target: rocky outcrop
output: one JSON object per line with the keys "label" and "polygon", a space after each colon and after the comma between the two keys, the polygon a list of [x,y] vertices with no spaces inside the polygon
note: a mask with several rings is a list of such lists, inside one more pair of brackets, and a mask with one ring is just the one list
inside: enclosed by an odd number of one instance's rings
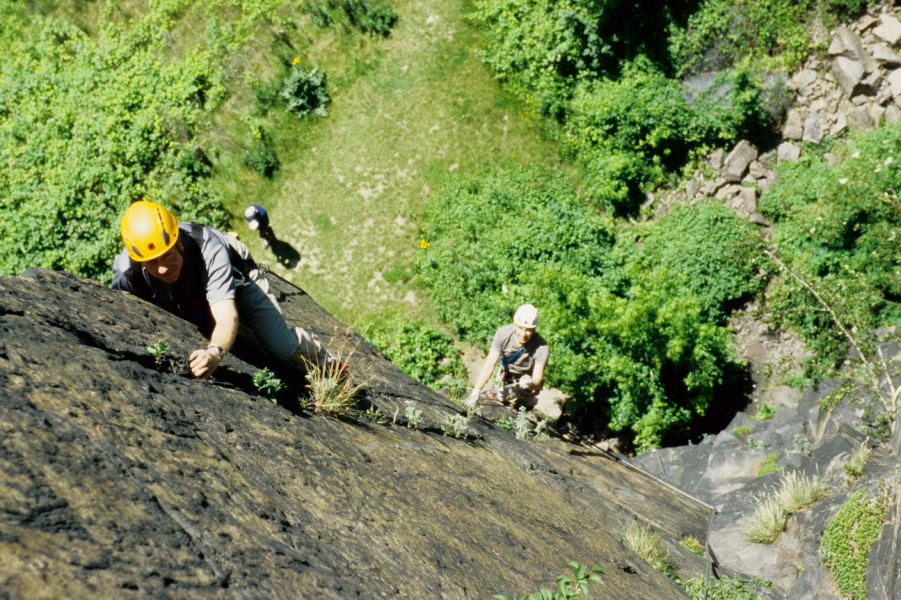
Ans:
{"label": "rocky outcrop", "polygon": [[[898,441],[901,437],[901,428],[896,427],[893,438],[887,438],[883,422],[892,392],[887,380],[882,379],[882,401],[854,374],[845,379],[829,380],[805,392],[775,387],[762,397],[763,403],[776,410],[771,419],[757,419],[740,412],[725,430],[698,445],[651,451],[633,459],[637,465],[714,506],[717,511],[711,522],[708,544],[720,565],[772,581],[780,597],[793,600],[837,600],[841,598],[831,574],[820,561],[819,542],[828,522],[854,491],[864,488],[875,494],[888,489],[890,511],[877,542],[870,551],[867,583],[870,600],[895,600],[901,593],[901,531],[897,522],[901,504],[901,472],[898,468]],[[778,487],[783,477],[791,472],[819,478],[828,488],[828,496],[790,517],[786,529],[773,544],[752,543],[744,535],[759,498]],[[854,451],[863,444],[871,448],[872,453],[860,479],[849,479],[845,467]],[[888,365],[898,361],[899,347],[889,342],[883,350]],[[894,389],[901,387],[901,374],[895,372]],[[901,408],[896,407],[895,420],[901,419]]]}
{"label": "rocky outcrop", "polygon": [[758,148],[748,140],[740,140],[732,149],[716,149],[707,159],[708,170],[698,171],[679,189],[648,197],[660,215],[676,204],[713,198],[719,199],[742,217],[763,226],[770,224],[757,210],[757,198],[777,180],[776,166],[779,161],[797,161],[803,153],[804,143],[819,145],[825,138],[838,136],[850,130],[870,130],[884,123],[898,123],[901,118],[901,11],[891,3],[886,3],[853,22],[833,30],[826,57],[813,56],[796,72],[789,77],[782,93],[790,95],[792,100],[783,118],[778,141],[774,148]]}
{"label": "rocky outcrop", "polygon": [[[709,507],[640,472],[615,455],[557,442],[522,441],[478,418],[470,423],[465,440],[442,435],[440,424],[458,406],[403,375],[360,337],[332,318],[301,291],[273,277],[290,322],[303,323],[331,347],[346,349],[356,381],[363,386],[360,411],[340,420],[302,409],[296,400],[304,391],[299,372],[281,371],[290,388],[275,404],[257,393],[251,380],[260,365],[251,348],[227,355],[214,380],[187,377],[183,357],[204,340],[192,326],[133,297],[63,273],[39,270],[0,281],[0,597],[15,599],[66,598],[486,598],[495,593],[525,593],[549,586],[570,560],[602,567],[606,573],[597,597],[628,600],[683,598],[680,588],[621,546],[620,533],[635,520],[659,531],[684,577],[703,574],[708,563],[678,546],[686,534],[704,542],[711,513]],[[158,362],[145,347],[162,339],[171,343],[170,357]],[[404,417],[407,401],[423,412],[422,422],[413,428]]]}

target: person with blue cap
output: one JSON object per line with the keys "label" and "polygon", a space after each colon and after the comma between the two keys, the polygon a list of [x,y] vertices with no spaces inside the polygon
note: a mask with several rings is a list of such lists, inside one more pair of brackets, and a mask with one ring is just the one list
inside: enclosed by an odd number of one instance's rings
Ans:
{"label": "person with blue cap", "polygon": [[261,205],[251,204],[245,209],[244,216],[249,228],[258,232],[261,238],[264,247],[269,247],[271,241],[274,237],[274,233],[271,228],[267,211]]}

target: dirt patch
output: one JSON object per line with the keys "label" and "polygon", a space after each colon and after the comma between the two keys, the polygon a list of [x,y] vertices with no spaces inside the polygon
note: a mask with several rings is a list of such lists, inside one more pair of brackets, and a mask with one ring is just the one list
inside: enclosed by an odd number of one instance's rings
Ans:
{"label": "dirt patch", "polygon": [[737,358],[748,363],[753,386],[750,400],[752,404],[764,403],[774,405],[784,403],[788,388],[783,384],[788,377],[801,373],[803,363],[811,354],[805,347],[803,342],[794,332],[775,329],[763,319],[759,305],[755,302],[734,313],[729,321],[733,333]]}

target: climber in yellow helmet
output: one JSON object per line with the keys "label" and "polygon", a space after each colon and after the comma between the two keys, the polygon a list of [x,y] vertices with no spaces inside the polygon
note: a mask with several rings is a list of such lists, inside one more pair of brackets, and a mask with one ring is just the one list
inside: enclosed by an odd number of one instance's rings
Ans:
{"label": "climber in yellow helmet", "polygon": [[270,293],[265,271],[258,267],[246,246],[234,237],[208,226],[187,222],[179,223],[171,212],[156,202],[141,200],[132,203],[123,214],[120,227],[125,249],[114,261],[112,288],[129,292],[196,324],[209,339],[208,346],[193,351],[189,357],[189,367],[196,377],[206,377],[214,372],[241,332],[249,333],[266,353],[279,360],[304,360],[324,366],[337,360],[304,329],[287,325],[275,297]]}
{"label": "climber in yellow helmet", "polygon": [[474,386],[466,401],[467,406],[474,408],[478,402],[482,389],[489,381],[496,365],[500,363],[497,375],[497,386],[487,391],[486,396],[493,400],[512,403],[516,407],[523,406],[529,410],[537,404],[536,396],[543,386],[544,372],[548,357],[548,345],[542,336],[536,332],[538,321],[538,310],[533,304],[523,304],[515,311],[513,323],[502,326],[495,332],[488,354],[478,375]]}

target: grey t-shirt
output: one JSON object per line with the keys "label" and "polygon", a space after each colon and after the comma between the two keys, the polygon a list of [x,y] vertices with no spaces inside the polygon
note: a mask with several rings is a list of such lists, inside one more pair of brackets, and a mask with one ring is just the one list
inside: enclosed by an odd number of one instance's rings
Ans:
{"label": "grey t-shirt", "polygon": [[506,363],[508,372],[517,377],[527,374],[531,374],[535,365],[543,365],[547,363],[548,357],[548,345],[542,336],[536,332],[534,332],[522,351],[517,355],[521,346],[517,344],[515,327],[512,323],[499,328],[496,332],[491,343],[491,349],[500,352],[500,363],[505,365],[505,358],[510,361]]}

